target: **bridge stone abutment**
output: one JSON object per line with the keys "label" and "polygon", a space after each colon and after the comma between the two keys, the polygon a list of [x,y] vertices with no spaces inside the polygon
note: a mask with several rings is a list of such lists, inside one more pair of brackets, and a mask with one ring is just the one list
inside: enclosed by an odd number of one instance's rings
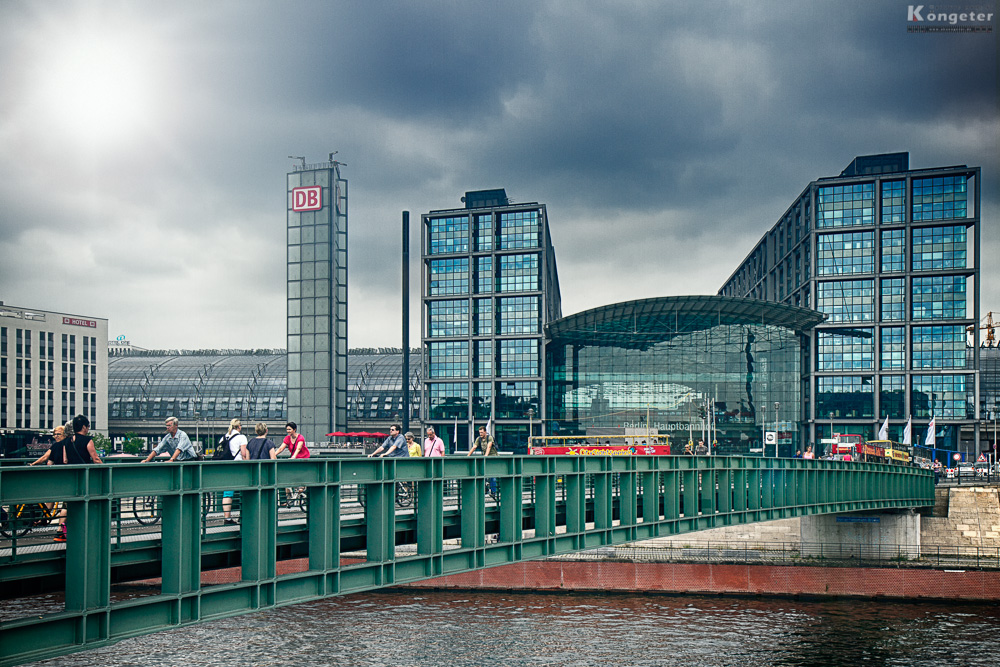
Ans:
{"label": "bridge stone abutment", "polygon": [[820,515],[801,518],[800,531],[802,544],[839,544],[845,555],[856,548],[858,557],[869,557],[884,556],[886,550],[901,551],[899,555],[914,558],[920,556],[921,532],[921,516],[914,510],[886,510]]}

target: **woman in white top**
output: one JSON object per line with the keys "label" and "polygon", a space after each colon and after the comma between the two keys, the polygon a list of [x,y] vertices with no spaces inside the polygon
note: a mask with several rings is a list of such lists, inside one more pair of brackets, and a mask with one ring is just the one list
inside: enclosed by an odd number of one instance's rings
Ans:
{"label": "woman in white top", "polygon": [[[239,419],[231,419],[230,428],[225,437],[228,441],[228,445],[234,460],[239,461],[245,460],[246,454],[247,438],[241,432],[241,423]],[[231,511],[234,493],[233,491],[224,491],[223,496],[224,524],[235,524],[238,522],[231,518]]]}

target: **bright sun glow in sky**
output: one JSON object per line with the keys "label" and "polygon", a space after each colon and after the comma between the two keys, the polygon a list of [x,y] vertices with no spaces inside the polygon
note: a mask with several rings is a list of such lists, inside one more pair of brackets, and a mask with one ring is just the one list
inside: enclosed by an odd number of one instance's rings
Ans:
{"label": "bright sun glow in sky", "polygon": [[148,48],[133,35],[124,34],[120,31],[101,30],[81,26],[77,31],[49,42],[49,47],[40,59],[37,80],[37,108],[51,124],[55,138],[74,141],[86,146],[107,146],[135,138],[139,129],[146,125],[152,112],[152,91]]}

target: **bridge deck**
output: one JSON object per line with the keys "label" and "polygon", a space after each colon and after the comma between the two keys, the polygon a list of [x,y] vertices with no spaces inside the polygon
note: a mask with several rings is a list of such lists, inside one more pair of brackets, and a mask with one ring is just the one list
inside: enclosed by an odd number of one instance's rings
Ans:
{"label": "bridge deck", "polygon": [[[347,459],[107,466],[0,467],[0,502],[7,513],[18,503],[64,501],[69,510],[67,543],[56,546],[44,530],[0,542],[0,579],[6,591],[27,591],[44,581],[62,588],[62,608],[42,615],[22,604],[24,616],[0,620],[0,665],[11,665],[91,648],[130,637],[232,615],[503,564],[726,525],[818,514],[934,505],[933,476],[928,470],[880,464],[730,457],[536,457]],[[225,490],[238,491],[240,525],[223,525],[217,497]],[[282,488],[302,486],[308,491],[305,511],[278,508]],[[115,589],[120,582],[159,579],[156,594],[130,598]],[[155,498],[155,523],[140,524],[135,516],[135,499]],[[239,582],[212,585],[206,572],[239,565]],[[395,507],[398,481],[412,484],[416,500],[410,508]],[[279,574],[278,561],[302,557],[307,569]],[[487,494],[490,479],[496,479],[496,499]]]}

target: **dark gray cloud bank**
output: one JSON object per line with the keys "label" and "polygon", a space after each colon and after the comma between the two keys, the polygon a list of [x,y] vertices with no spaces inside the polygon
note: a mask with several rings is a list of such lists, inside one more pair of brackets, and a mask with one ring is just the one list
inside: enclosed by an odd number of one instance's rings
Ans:
{"label": "dark gray cloud bank", "polygon": [[[713,293],[811,179],[838,174],[856,154],[909,150],[912,167],[964,164],[983,166],[983,310],[1000,309],[1000,288],[991,258],[999,255],[997,34],[906,34],[906,2],[507,2],[503,3],[261,2],[4,2],[0,14],[0,297],[8,303],[108,317],[112,333],[149,347],[262,347],[284,345],[284,175],[294,154],[318,162],[337,149],[350,185],[350,346],[398,345],[399,214],[457,206],[465,190],[503,186],[514,200],[548,203],[566,314],[612,301],[668,294]],[[65,123],[83,105],[74,86],[52,89],[47,82],[82,56],[69,43],[99,46],[128,66],[120,77],[135,110],[120,122]]]}

